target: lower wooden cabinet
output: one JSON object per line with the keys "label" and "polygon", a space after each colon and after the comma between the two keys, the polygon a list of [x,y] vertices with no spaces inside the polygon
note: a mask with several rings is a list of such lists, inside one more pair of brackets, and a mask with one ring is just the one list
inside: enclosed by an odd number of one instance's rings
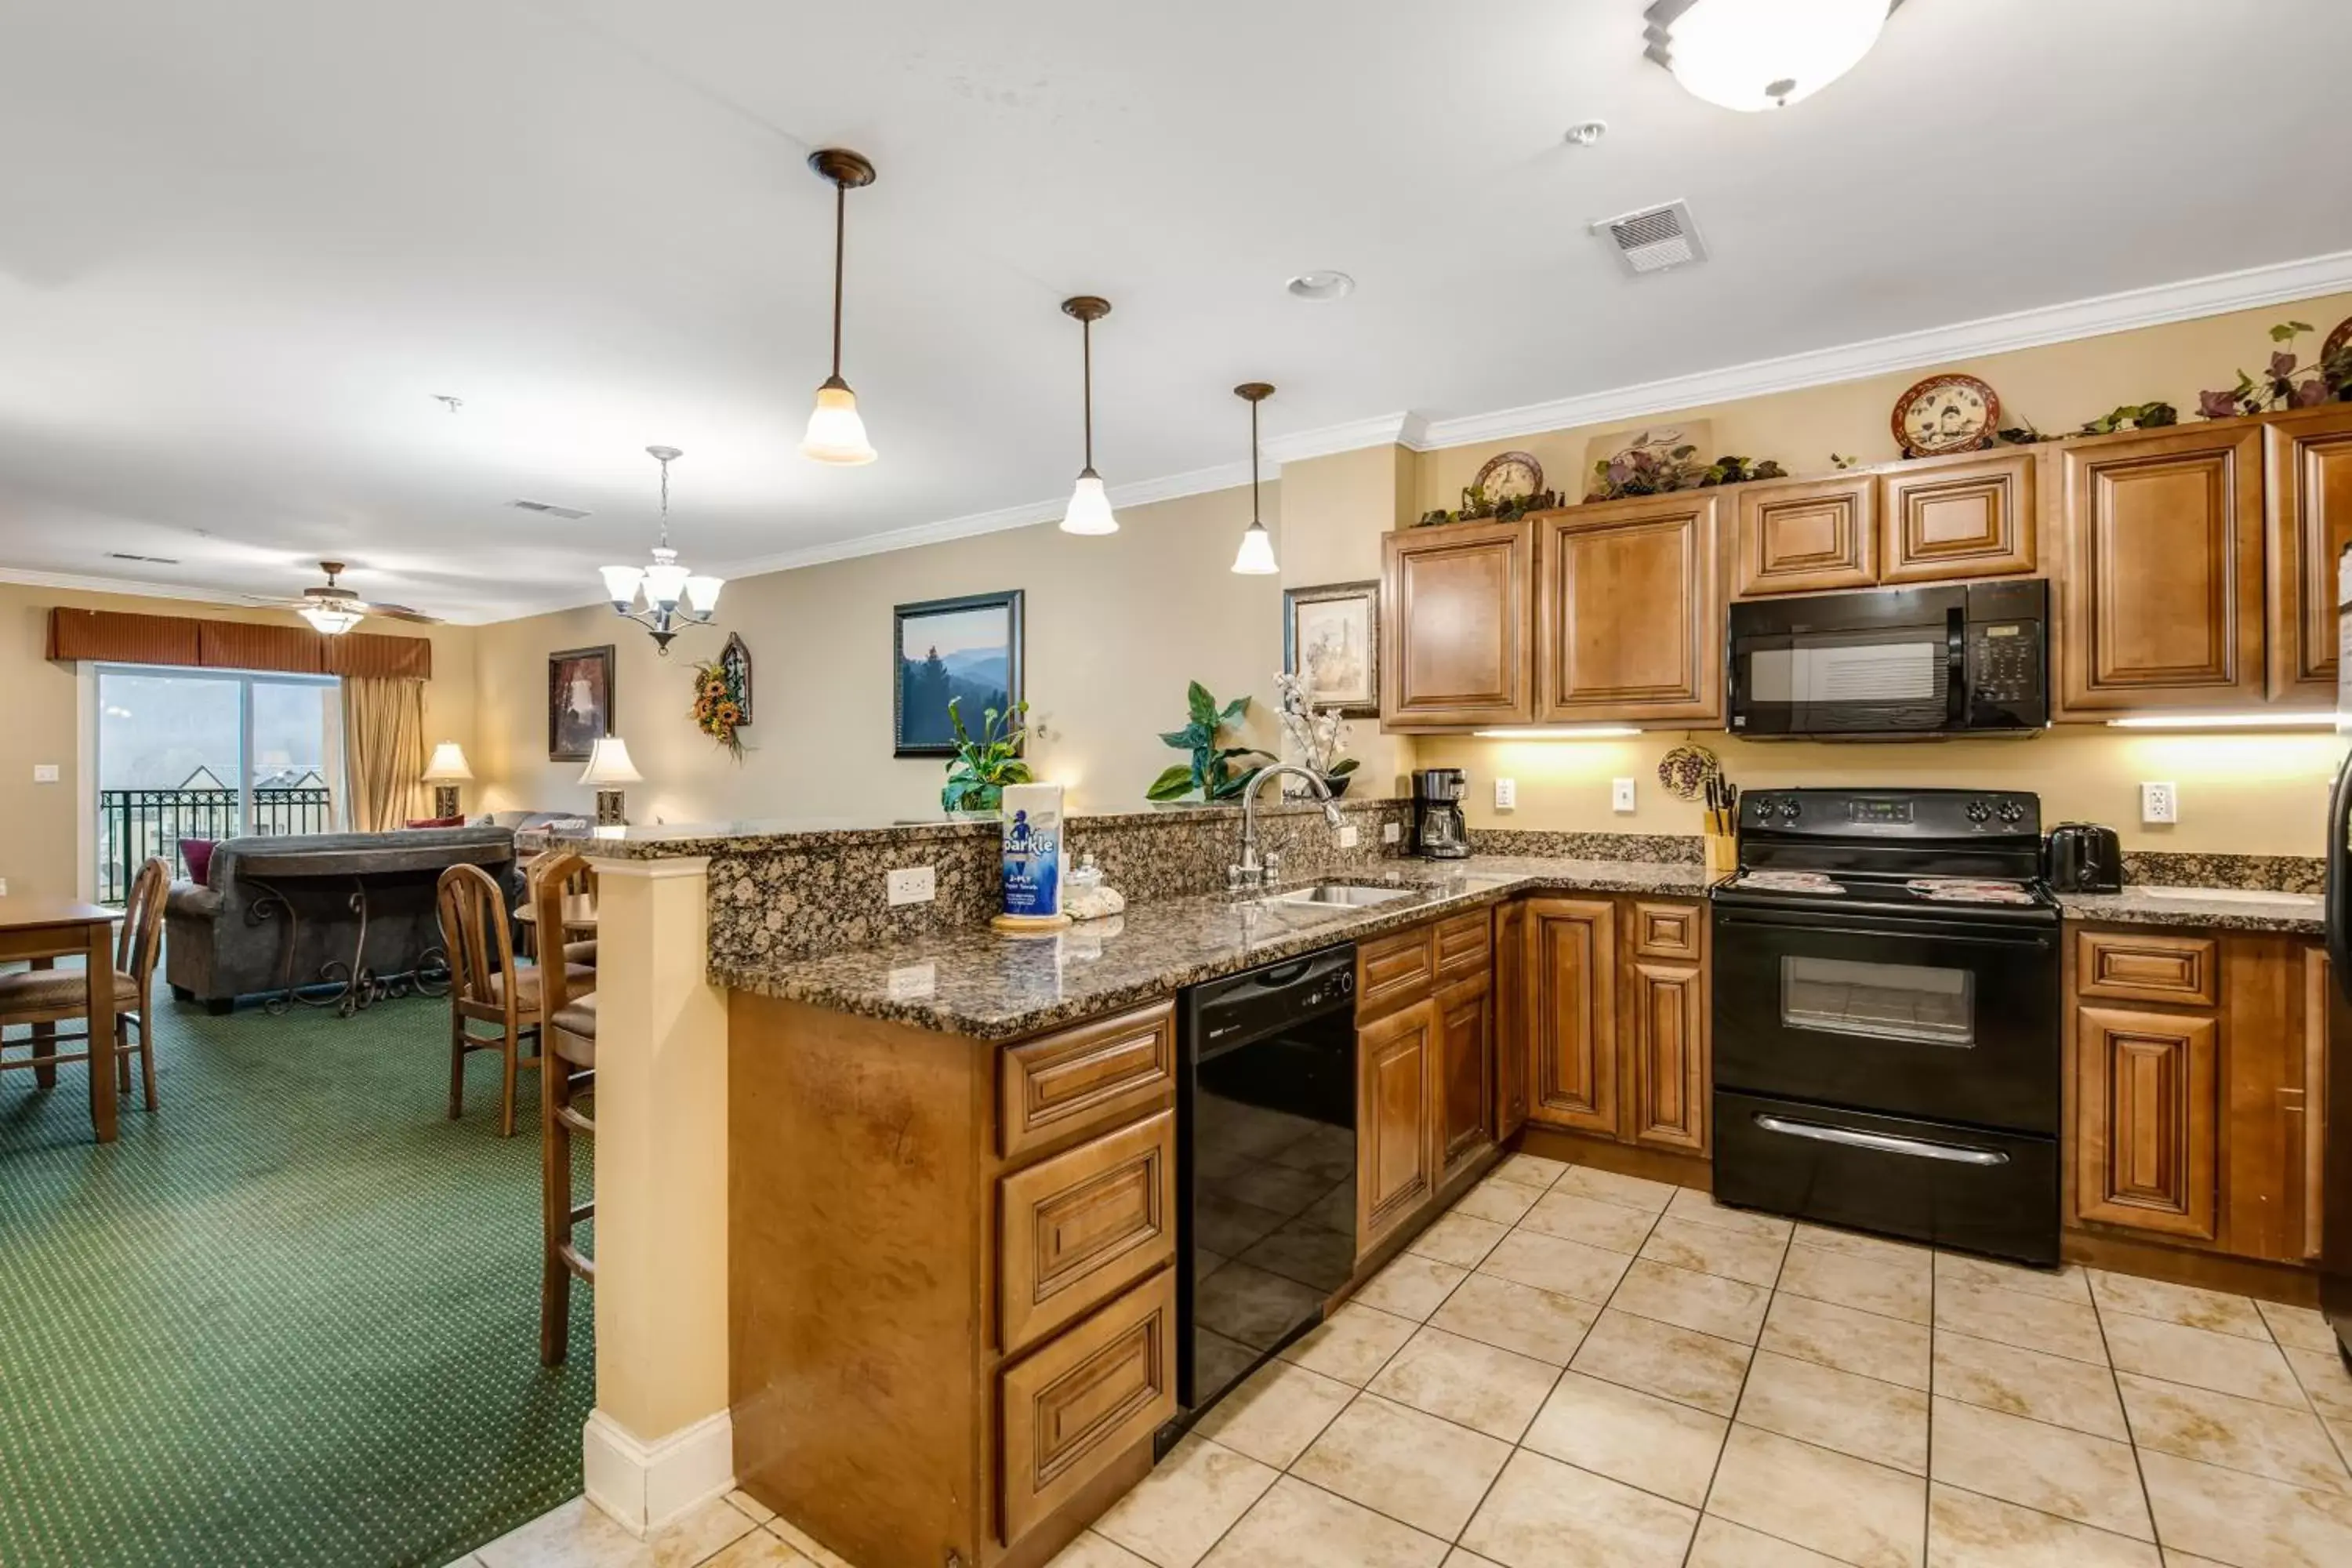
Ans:
{"label": "lower wooden cabinet", "polygon": [[2079,1217],[2164,1235],[2211,1239],[2216,1234],[2221,1115],[2217,1094],[2221,1024],[2211,1016],[2084,1006],[2077,1014],[2077,1213]]}
{"label": "lower wooden cabinet", "polygon": [[1671,963],[1637,958],[1628,968],[1630,1085],[1629,1142],[1696,1153],[1706,1149],[1706,1116],[1710,1092],[1706,1043],[1708,1027],[1706,989],[1702,971],[1696,963]]}
{"label": "lower wooden cabinet", "polygon": [[1494,1089],[1492,1011],[1494,992],[1486,973],[1444,987],[1435,997],[1439,1025],[1437,1118],[1440,1148],[1434,1165],[1441,1177],[1489,1145]]}
{"label": "lower wooden cabinet", "polygon": [[1597,898],[1528,900],[1522,938],[1528,1121],[1630,1143],[1696,1154],[1708,1151],[1707,1110],[1711,1090],[1709,991],[1706,975],[1706,906],[1698,900]]}
{"label": "lower wooden cabinet", "polygon": [[1525,903],[1515,900],[1498,907],[1494,915],[1494,994],[1492,1015],[1495,1036],[1495,1113],[1493,1135],[1498,1142],[1515,1135],[1528,1120],[1528,1018],[1530,1014],[1524,936],[1527,916]]}
{"label": "lower wooden cabinet", "polygon": [[1174,1415],[1177,1325],[1174,1272],[1165,1268],[1112,1304],[1002,1373],[999,1405],[1002,1433],[1000,1541],[1013,1543],[1066,1502],[1112,1460]]}
{"label": "lower wooden cabinet", "polygon": [[1528,991],[1528,1121],[1543,1125],[1613,1135],[1618,1131],[1617,1069],[1616,905],[1608,899],[1539,898],[1526,904],[1525,984]]}
{"label": "lower wooden cabinet", "polygon": [[1358,1172],[1357,1247],[1360,1255],[1374,1247],[1435,1193],[1437,1184],[1433,1063],[1439,1058],[1441,1025],[1437,999],[1426,996],[1361,1026],[1358,1031]]}

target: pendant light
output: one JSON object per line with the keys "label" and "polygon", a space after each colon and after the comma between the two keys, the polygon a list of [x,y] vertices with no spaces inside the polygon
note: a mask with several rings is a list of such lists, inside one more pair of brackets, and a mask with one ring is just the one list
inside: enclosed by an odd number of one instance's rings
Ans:
{"label": "pendant light", "polygon": [[[650,566],[610,565],[600,568],[608,598],[616,613],[646,627],[656,641],[658,653],[666,657],[671,639],[688,626],[711,624],[724,579],[690,574],[668,544],[669,464],[682,455],[678,448],[651,445],[645,450],[660,464],[660,531]],[[642,610],[635,608],[641,590],[646,605]]]}
{"label": "pendant light", "polygon": [[1084,373],[1084,404],[1085,460],[1059,529],[1066,532],[1083,535],[1099,535],[1118,532],[1118,523],[1108,500],[1105,484],[1093,468],[1091,446],[1091,359],[1090,334],[1092,323],[1110,312],[1109,301],[1095,296],[1076,296],[1062,301],[1062,310],[1081,322]]}
{"label": "pendant light", "polygon": [[836,189],[836,241],[834,277],[832,374],[820,385],[801,450],[814,460],[842,466],[856,466],[873,462],[877,455],[869,441],[857,409],[855,394],[841,375],[841,335],[846,189],[870,184],[877,175],[873,164],[862,155],[845,149],[827,148],[810,154],[809,165]]}
{"label": "pendant light", "polygon": [[1667,68],[1685,89],[1705,101],[1735,110],[1759,111],[1801,102],[1854,68],[1874,45],[1892,8],[1889,0],[1658,0],[1646,11],[1648,54]]}
{"label": "pendant light", "polygon": [[1252,521],[1244,532],[1231,569],[1236,574],[1260,575],[1276,574],[1279,570],[1270,536],[1262,521],[1259,505],[1259,458],[1258,405],[1276,390],[1269,384],[1251,383],[1236,386],[1234,393],[1250,405],[1252,440]]}

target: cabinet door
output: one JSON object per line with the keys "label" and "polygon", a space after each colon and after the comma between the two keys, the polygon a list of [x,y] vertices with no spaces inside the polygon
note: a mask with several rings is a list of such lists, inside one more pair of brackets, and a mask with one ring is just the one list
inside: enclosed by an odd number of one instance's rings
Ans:
{"label": "cabinet door", "polygon": [[1606,900],[1538,899],[1527,902],[1525,983],[1530,997],[1528,1120],[1543,1124],[1615,1136],[1619,1131],[1617,1066],[1614,906]]}
{"label": "cabinet door", "polygon": [[2077,1011],[2076,1206],[2079,1218],[2172,1237],[2212,1239],[2216,1233],[2219,1179],[2218,1020],[2210,1016],[2083,1006]]}
{"label": "cabinet door", "polygon": [[2063,709],[2071,716],[2143,709],[2248,705],[2263,697],[2262,427],[2250,422],[2219,422],[2210,426],[2160,434],[2089,440],[2064,449],[2066,562],[2059,658]]}
{"label": "cabinet door", "polygon": [[1878,478],[1882,537],[1880,582],[1896,584],[2031,573],[2035,569],[2035,455],[2021,452],[1998,457],[1930,460],[1884,473]]}
{"label": "cabinet door", "polygon": [[1482,975],[1450,985],[1437,994],[1440,1049],[1438,1060],[1440,1146],[1434,1167],[1442,1173],[1452,1169],[1458,1161],[1487,1145],[1493,1109],[1493,999],[1489,979]]}
{"label": "cabinet door", "polygon": [[1381,659],[1382,727],[1407,729],[1528,721],[1532,714],[1534,681],[1530,600],[1534,559],[1533,531],[1524,523],[1453,525],[1389,533],[1384,539]]}
{"label": "cabinet door", "polygon": [[2332,981],[2326,949],[2314,946],[2303,952],[2304,1025],[2301,1034],[2303,1079],[2300,1100],[2300,1168],[2296,1173],[2302,1192],[2301,1258],[2315,1262],[2321,1258],[2324,1233],[2328,1118],[2328,1026]]}
{"label": "cabinet door", "polygon": [[1524,904],[1515,901],[1496,910],[1494,937],[1494,1063],[1496,1084],[1493,1136],[1497,1142],[1514,1136],[1528,1119],[1528,1019],[1530,1013],[1524,938],[1526,912]]}
{"label": "cabinet door", "polygon": [[1863,475],[1825,480],[1745,485],[1738,488],[1732,594],[1737,597],[1864,587],[1877,581],[1878,530],[1874,519],[1877,488],[1874,477]]}
{"label": "cabinet door", "polygon": [[2352,535],[2352,409],[2340,405],[2282,417],[2266,427],[2269,694],[2273,701],[2308,701],[2324,706],[2335,700],[2338,653],[2335,588],[2336,559]]}
{"label": "cabinet door", "polygon": [[1720,721],[1722,714],[1723,613],[1717,588],[1717,521],[1722,496],[1705,491],[1696,497],[1680,494],[1578,507],[1538,515],[1538,717],[1549,721]]}
{"label": "cabinet door", "polygon": [[1633,1142],[1691,1152],[1705,1152],[1708,1085],[1706,995],[1699,967],[1636,959],[1628,965],[1628,1073],[1631,1088],[1631,1139]]}
{"label": "cabinet door", "polygon": [[1437,1001],[1433,996],[1403,1007],[1358,1029],[1358,1255],[1372,1248],[1433,1194],[1436,1185],[1433,1164],[1437,1143],[1432,1100],[1439,1028]]}

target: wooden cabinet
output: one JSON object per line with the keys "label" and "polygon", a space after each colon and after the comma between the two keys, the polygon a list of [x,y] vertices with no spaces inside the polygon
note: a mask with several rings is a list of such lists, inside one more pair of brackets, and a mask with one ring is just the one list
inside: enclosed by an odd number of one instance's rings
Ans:
{"label": "wooden cabinet", "polygon": [[1864,587],[1878,582],[1877,479],[1871,474],[1790,483],[1750,484],[1738,488],[1732,594],[1740,597]]}
{"label": "wooden cabinet", "polygon": [[2330,960],[2325,947],[2311,947],[2303,952],[2304,1021],[2301,1032],[2302,1079],[2299,1092],[2291,1097],[2290,1109],[2297,1122],[2295,1142],[2300,1146],[2302,1215],[2298,1229],[2302,1241],[2301,1258],[2314,1262],[2321,1257],[2325,1226],[2326,1170],[2329,1116],[2328,1037],[2331,979]]}
{"label": "wooden cabinet", "polygon": [[1167,1103],[1175,1084],[1174,1004],[1161,1003],[1006,1048],[1000,1058],[1001,1134],[1004,1157],[1022,1156],[1083,1131],[1115,1126],[1156,1105]]}
{"label": "wooden cabinet", "polygon": [[1358,1031],[1358,1177],[1357,1249],[1360,1256],[1374,1247],[1435,1193],[1437,1141],[1433,1097],[1441,1024],[1436,998],[1424,997],[1360,1026]]}
{"label": "wooden cabinet", "polygon": [[1361,1020],[1406,1002],[1419,1000],[1428,993],[1434,977],[1433,928],[1422,926],[1360,943],[1357,958],[1357,1017]]}
{"label": "wooden cabinet", "polygon": [[998,1278],[1002,1342],[1010,1353],[1055,1331],[1175,1258],[1176,1163],[1175,1111],[1171,1107],[1006,1176],[1002,1183]]}
{"label": "wooden cabinet", "polygon": [[1706,906],[1698,900],[1626,898],[1534,899],[1526,903],[1519,942],[1526,1011],[1518,1049],[1528,1078],[1526,1119],[1534,1123],[1690,1155],[1707,1152],[1711,1070]]}
{"label": "wooden cabinet", "polygon": [[1528,1120],[1529,986],[1525,943],[1526,905],[1515,900],[1495,910],[1493,931],[1495,1109],[1493,1136],[1498,1142],[1516,1135]]}
{"label": "wooden cabinet", "polygon": [[2217,1094],[2220,1024],[2212,1017],[2084,1006],[2077,1016],[2077,1084],[2076,1213],[2083,1218],[2163,1235],[2210,1239],[2216,1235],[2220,1110]]}
{"label": "wooden cabinet", "polygon": [[2352,536],[2352,407],[2339,405],[2279,416],[2265,426],[2265,486],[2268,522],[2267,568],[2268,692],[2271,700],[2329,705],[2335,701],[2338,654],[2336,592],[2337,558]]}
{"label": "wooden cabinet", "polygon": [[1923,460],[1880,471],[1877,479],[1882,546],[1879,582],[1895,584],[2032,573],[2036,564],[2036,454],[2021,452]]}
{"label": "wooden cabinet", "polygon": [[1391,532],[1383,541],[1381,686],[1384,729],[1441,728],[1529,721],[1534,710],[1533,595],[1535,534],[1526,523],[1465,523]]}
{"label": "wooden cabinet", "polygon": [[1630,1142],[1696,1153],[1705,1152],[1711,1087],[1709,995],[1704,969],[1707,909],[1704,904],[1640,900],[1633,903],[1624,991],[1629,1120],[1622,1134]]}
{"label": "wooden cabinet", "polygon": [[1541,898],[1527,901],[1524,935],[1526,983],[1529,994],[1528,1120],[1539,1124],[1614,1136],[1618,1129],[1615,951],[1617,907],[1608,899]]}
{"label": "wooden cabinet", "polygon": [[1722,716],[1723,607],[1716,582],[1721,492],[1701,491],[1580,506],[1535,515],[1538,586],[1537,599],[1537,717],[1543,721],[1719,721]]}
{"label": "wooden cabinet", "polygon": [[1003,1373],[997,1410],[1004,1437],[1000,1451],[1002,1509],[1000,1540],[1016,1542],[1175,1414],[1176,1308],[1173,1270],[1163,1270],[1115,1303]]}
{"label": "wooden cabinet", "polygon": [[1437,1086],[1439,1147],[1434,1167],[1442,1177],[1489,1145],[1494,1090],[1492,1009],[1494,997],[1488,977],[1484,973],[1448,985],[1436,994],[1439,1031]]}
{"label": "wooden cabinet", "polygon": [[2255,423],[2218,422],[2210,426],[2086,439],[2063,448],[2065,557],[2057,663],[2062,711],[2099,717],[2137,709],[2245,706],[2260,702],[2264,695],[2263,427]]}

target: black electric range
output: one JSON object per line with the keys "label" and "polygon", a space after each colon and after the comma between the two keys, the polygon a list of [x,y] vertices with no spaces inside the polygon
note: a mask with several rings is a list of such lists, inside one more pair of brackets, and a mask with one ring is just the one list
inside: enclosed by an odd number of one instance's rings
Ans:
{"label": "black electric range", "polygon": [[2032,795],[1997,791],[1799,789],[1750,795],[1740,805],[1738,873],[1713,889],[1714,1181],[1719,1201],[2042,1264],[2058,1261],[2061,994],[2059,906],[2041,879],[2040,803]]}

